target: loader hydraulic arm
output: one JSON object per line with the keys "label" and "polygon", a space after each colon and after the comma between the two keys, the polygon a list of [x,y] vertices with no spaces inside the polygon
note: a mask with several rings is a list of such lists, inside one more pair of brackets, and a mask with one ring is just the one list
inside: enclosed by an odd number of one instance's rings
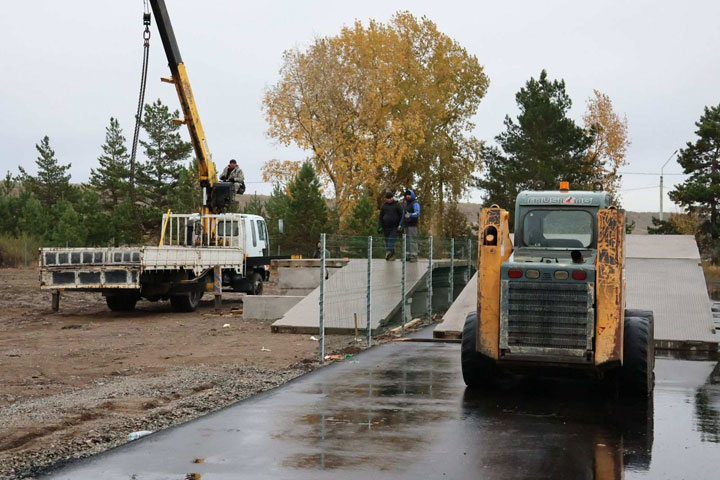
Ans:
{"label": "loader hydraulic arm", "polygon": [[217,182],[217,174],[211,156],[205,135],[194,98],[185,66],[182,59],[164,0],[150,0],[151,5],[169,64],[172,77],[168,79],[162,78],[167,82],[175,85],[185,119],[178,121],[187,125],[191,140],[197,160],[198,173],[201,186],[205,191],[205,203],[204,208],[208,211],[214,210],[210,206],[213,185]]}

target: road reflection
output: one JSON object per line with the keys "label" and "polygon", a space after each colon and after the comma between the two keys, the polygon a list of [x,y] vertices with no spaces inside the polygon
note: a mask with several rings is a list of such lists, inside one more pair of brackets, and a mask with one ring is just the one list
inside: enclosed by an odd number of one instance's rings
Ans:
{"label": "road reflection", "polygon": [[388,357],[382,364],[366,370],[356,370],[350,375],[314,384],[302,393],[318,395],[318,400],[309,411],[296,417],[288,428],[275,433],[272,437],[295,441],[303,446],[303,452],[290,455],[282,464],[287,467],[328,470],[366,467],[383,471],[397,470],[404,462],[414,462],[432,443],[433,427],[459,417],[458,402],[463,390],[457,381],[458,375],[455,355],[438,355],[438,349],[427,346],[418,348],[418,355],[411,357],[400,351]]}
{"label": "road reflection", "polygon": [[715,366],[706,383],[696,389],[694,397],[695,403],[695,418],[696,428],[700,433],[702,442],[720,443],[720,411],[718,411],[718,405],[720,405],[720,362]]}
{"label": "road reflection", "polygon": [[482,478],[561,478],[606,480],[623,478],[624,470],[646,470],[650,467],[653,439],[653,400],[631,401],[610,398],[591,383],[537,378],[523,378],[492,392],[466,390],[463,403],[462,435],[469,455],[474,456],[477,471],[490,473]]}

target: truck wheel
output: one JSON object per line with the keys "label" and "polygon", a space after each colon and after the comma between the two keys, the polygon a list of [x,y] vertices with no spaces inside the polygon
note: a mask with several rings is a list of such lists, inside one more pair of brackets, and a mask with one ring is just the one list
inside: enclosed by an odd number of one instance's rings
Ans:
{"label": "truck wheel", "polygon": [[124,312],[133,311],[139,298],[136,294],[120,293],[121,294],[108,295],[105,297],[108,308],[113,311]]}
{"label": "truck wheel", "polygon": [[260,273],[255,272],[250,276],[251,287],[251,291],[247,293],[253,295],[262,295],[263,289],[263,279]]}
{"label": "truck wheel", "polygon": [[471,388],[484,387],[489,387],[497,378],[495,366],[492,360],[482,355],[476,351],[477,325],[477,313],[474,312],[469,314],[466,318],[463,330],[461,349],[461,361],[463,378],[467,386]]}
{"label": "truck wheel", "polygon": [[624,329],[624,355],[621,376],[621,383],[622,393],[628,396],[650,396],[654,386],[654,345],[652,317],[635,317],[631,316],[625,318]]}
{"label": "truck wheel", "polygon": [[187,293],[179,295],[174,295],[170,297],[171,306],[174,312],[192,312],[196,310],[205,291],[199,288]]}

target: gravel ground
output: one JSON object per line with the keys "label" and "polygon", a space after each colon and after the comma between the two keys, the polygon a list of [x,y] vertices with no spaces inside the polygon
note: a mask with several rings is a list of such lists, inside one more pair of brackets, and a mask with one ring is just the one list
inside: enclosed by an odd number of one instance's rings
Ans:
{"label": "gravel ground", "polygon": [[[280,385],[314,368],[317,364],[308,363],[282,370],[270,370],[239,365],[230,365],[218,367],[177,367],[161,377],[141,378],[137,377],[109,378],[98,381],[94,387],[12,404],[0,409],[0,423],[9,426],[27,424],[29,419],[42,428],[0,440],[0,449],[4,454],[0,459],[0,479],[30,478],[73,459],[86,457],[127,442],[128,434],[135,431],[148,430],[155,431],[181,423],[227,406],[235,402]],[[12,455],[13,443],[22,444],[35,434],[45,436],[45,446],[18,456]],[[79,439],[72,434],[73,427],[85,424],[85,436]],[[86,429],[87,425],[101,418],[96,428]],[[154,400],[138,400],[150,397]]]}
{"label": "gravel ground", "polygon": [[[32,478],[74,459],[86,457],[127,442],[128,433],[144,430],[155,431],[190,420],[277,386],[317,367],[317,342],[309,335],[273,334],[270,329],[271,321],[249,321],[242,317],[242,294],[228,294],[219,313],[214,310],[212,300],[204,302],[195,313],[174,313],[166,303],[140,302],[135,312],[109,312],[100,294],[64,293],[60,313],[50,311],[49,293],[39,290],[37,272],[27,269],[0,269],[0,283],[5,287],[0,302],[0,479]],[[363,347],[349,336],[328,336],[325,351],[331,354],[357,354]],[[392,335],[373,339],[376,344],[392,341]]]}

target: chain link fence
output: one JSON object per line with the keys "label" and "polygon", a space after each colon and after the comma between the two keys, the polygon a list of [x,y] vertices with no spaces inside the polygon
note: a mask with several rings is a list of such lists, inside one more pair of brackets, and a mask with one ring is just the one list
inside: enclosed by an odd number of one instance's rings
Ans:
{"label": "chain link fence", "polygon": [[[321,239],[321,272],[319,301],[320,351],[321,362],[325,357],[325,335],[330,334],[349,334],[368,346],[372,345],[373,335],[390,327],[399,326],[401,334],[405,334],[405,324],[415,318],[432,318],[433,314],[447,309],[472,275],[475,267],[477,245],[474,239],[440,239],[402,235],[395,237],[322,234]],[[340,259],[346,264],[342,268],[328,269],[326,261]]]}

